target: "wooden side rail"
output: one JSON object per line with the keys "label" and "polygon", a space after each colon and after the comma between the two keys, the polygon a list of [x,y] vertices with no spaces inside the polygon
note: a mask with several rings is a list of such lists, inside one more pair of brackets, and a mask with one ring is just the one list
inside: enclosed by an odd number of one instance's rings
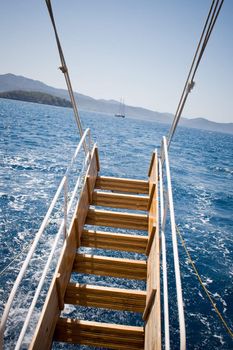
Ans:
{"label": "wooden side rail", "polygon": [[145,344],[144,348],[147,350],[161,350],[161,323],[160,316],[161,318],[160,301],[160,255],[159,232],[158,198],[158,164],[157,153],[153,152],[149,170],[149,194],[150,196],[148,210],[149,210],[148,231],[148,242],[146,250],[146,254],[148,255],[147,266],[147,294],[146,305],[143,316],[145,323]]}
{"label": "wooden side rail", "polygon": [[49,289],[38,324],[31,343],[29,349],[49,349],[51,346],[55,327],[59,317],[61,308],[63,308],[65,291],[69,281],[72,270],[73,263],[76,254],[76,250],[79,245],[80,240],[90,203],[88,191],[87,178],[89,178],[89,190],[94,191],[95,183],[98,172],[98,158],[97,160],[98,150],[96,144],[92,150],[90,163],[87,172],[82,191],[80,195],[80,199],[77,205],[66,240],[64,243],[54,276]]}

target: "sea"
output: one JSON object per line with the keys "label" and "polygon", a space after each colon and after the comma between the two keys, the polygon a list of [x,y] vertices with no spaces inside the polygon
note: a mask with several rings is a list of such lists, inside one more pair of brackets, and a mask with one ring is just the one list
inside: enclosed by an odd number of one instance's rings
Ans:
{"label": "sea", "polygon": [[[2,315],[6,301],[31,243],[39,227],[77,146],[79,136],[71,109],[10,100],[0,99],[0,289],[0,315]],[[187,248],[206,287],[229,327],[233,331],[233,135],[188,128],[178,127],[170,148],[170,160],[176,223],[186,243]],[[125,119],[94,112],[80,111],[83,127],[91,129],[92,139],[98,144],[101,170],[101,175],[146,179],[152,152],[160,148],[162,136],[168,133],[169,125],[134,119],[126,115]],[[187,349],[224,350],[233,349],[233,342],[204,292],[178,237],[178,243],[186,325],[187,341]],[[30,286],[31,279],[39,280],[41,268],[54,235],[54,230],[49,230],[39,246],[31,273],[21,285],[21,291],[17,294],[5,332],[5,349],[13,349],[18,328],[22,324],[23,316],[34,285]],[[129,322],[134,325],[142,326],[141,315],[136,313],[117,312],[80,307],[73,309],[67,306],[62,314],[97,321],[122,323]],[[168,225],[166,235],[167,249],[170,311],[171,349],[179,349],[177,314],[177,307],[175,297],[171,236]],[[103,285],[110,281],[113,286],[120,285],[126,288],[145,288],[145,283],[139,282],[83,275],[74,277],[75,281]],[[52,349],[92,349],[87,346],[60,345],[56,343]],[[33,319],[28,332],[21,349],[27,349],[31,330],[35,325]],[[125,253],[127,257],[144,260],[145,257],[138,254]],[[59,207],[52,218],[55,231]],[[114,252],[115,256],[123,256],[121,252]]]}

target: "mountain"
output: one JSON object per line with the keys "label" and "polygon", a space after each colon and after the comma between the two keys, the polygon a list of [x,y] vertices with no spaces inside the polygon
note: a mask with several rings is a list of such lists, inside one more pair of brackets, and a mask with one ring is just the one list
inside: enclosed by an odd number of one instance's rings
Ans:
{"label": "mountain", "polygon": [[211,131],[216,131],[220,132],[233,134],[233,123],[218,123],[211,121],[208,120],[204,118],[195,118],[191,119],[183,118],[182,117],[180,125],[184,126],[184,127],[200,129]]}
{"label": "mountain", "polygon": [[12,90],[13,91],[1,92],[0,94],[0,98],[2,98],[18,100],[43,104],[58,106],[67,107],[72,107],[72,106],[71,102],[63,98],[58,97],[53,95],[41,92],[36,91],[32,91]]}
{"label": "mountain", "polygon": [[[55,96],[62,98],[69,99],[68,92],[64,89],[58,89],[47,85],[39,81],[30,79],[25,77],[12,74],[8,74],[0,75],[0,92],[16,90],[33,91],[46,93]],[[95,99],[91,97],[76,92],[74,93],[79,109],[96,112],[100,112],[113,115],[119,112],[119,102],[114,100]],[[160,123],[167,123],[171,124],[174,116],[170,113],[162,113],[150,110],[140,107],[126,106],[125,107],[126,116],[139,119],[159,122]],[[179,124],[185,127],[202,129],[212,131],[216,131],[233,134],[233,123],[216,123],[203,118],[196,118],[192,119],[182,118]]]}

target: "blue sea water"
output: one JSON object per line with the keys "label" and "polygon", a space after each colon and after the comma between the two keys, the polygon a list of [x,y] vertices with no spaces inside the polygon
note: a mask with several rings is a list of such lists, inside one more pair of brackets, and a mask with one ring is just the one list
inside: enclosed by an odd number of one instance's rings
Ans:
{"label": "blue sea water", "polygon": [[[25,256],[26,250],[17,256],[32,239],[39,227],[59,183],[72,156],[79,139],[71,109],[0,99],[0,228],[0,272],[11,262],[13,257],[17,257],[7,271],[0,275],[0,314],[2,314],[4,305]],[[223,134],[179,127],[175,136],[170,152],[171,171],[175,205],[176,221],[198,270],[216,304],[229,325],[233,330],[233,290],[232,286],[233,272],[233,212],[233,135]],[[129,118],[123,119],[91,112],[80,112],[84,128],[90,127],[93,139],[98,143],[102,175],[138,178],[146,178],[152,150],[160,147],[161,137],[167,134],[168,126]],[[180,257],[184,300],[188,349],[233,349],[233,343],[205,295],[194,273],[183,248],[179,241],[179,253]],[[176,310],[172,260],[170,252],[171,248],[170,234],[167,238],[168,252],[169,292],[171,303],[171,317],[172,349],[178,349]],[[125,313],[103,312],[90,314],[93,319],[97,318],[107,322],[113,317],[120,323],[128,317]],[[37,277],[42,258],[45,253],[49,238],[42,243],[35,262],[36,266],[34,272]],[[15,307],[14,317],[11,323],[20,323],[24,310],[18,302]],[[7,329],[6,349],[11,349],[15,332]],[[131,320],[134,325],[141,325],[140,316],[132,313]],[[28,294],[27,284],[30,278],[25,283],[21,297]],[[93,282],[90,277],[82,276],[82,281]],[[104,278],[99,278],[95,283],[104,284]],[[130,281],[128,287],[137,287]],[[79,315],[83,310],[74,311]],[[113,285],[121,283],[113,280]],[[73,310],[67,310],[68,314],[72,314]],[[83,346],[75,348],[89,349]]]}

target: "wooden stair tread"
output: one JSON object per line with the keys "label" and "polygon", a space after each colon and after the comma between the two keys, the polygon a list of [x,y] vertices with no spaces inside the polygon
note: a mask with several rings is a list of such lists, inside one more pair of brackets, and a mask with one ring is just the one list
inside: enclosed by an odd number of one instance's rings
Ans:
{"label": "wooden stair tread", "polygon": [[144,180],[131,179],[125,178],[121,178],[102,176],[98,176],[96,180],[95,188],[105,190],[107,190],[119,192],[134,193],[143,194],[148,194],[149,192],[149,185],[148,181]]}
{"label": "wooden stair tread", "polygon": [[100,206],[119,208],[131,209],[136,210],[141,210],[146,211],[148,207],[149,197],[150,196],[143,196],[128,194],[124,194],[108,192],[100,191],[98,190],[93,192],[92,203],[92,204]]}
{"label": "wooden stair tread", "polygon": [[67,318],[60,318],[57,323],[54,335],[54,340],[57,341],[78,344],[93,346],[104,347],[110,349],[119,349],[123,350],[130,349],[135,350],[144,348],[144,331],[143,327],[130,326],[124,325],[112,324],[89,321],[79,320]]}
{"label": "wooden stair tread", "polygon": [[127,259],[115,258],[103,256],[94,255],[86,254],[76,254],[73,266],[73,272],[78,272],[82,273],[99,275],[104,276],[109,276],[122,278],[131,279],[145,280],[146,278],[147,266],[146,261]]}
{"label": "wooden stair tread", "polygon": [[86,220],[86,224],[90,225],[105,226],[124,228],[139,230],[147,230],[148,228],[148,215],[146,214],[136,214],[103,210],[93,209],[95,208],[89,208]]}
{"label": "wooden stair tread", "polygon": [[125,289],[120,288],[106,287],[99,286],[74,283],[69,283],[66,290],[65,299],[65,303],[69,304],[86,306],[87,307],[93,307],[106,308],[114,310],[118,310],[138,312],[143,312],[145,308],[146,300],[146,291]]}
{"label": "wooden stair tread", "polygon": [[85,230],[84,228],[81,238],[81,246],[103,249],[117,250],[126,251],[136,252],[138,253],[145,254],[148,238],[145,236],[133,235],[127,234],[123,234],[108,232],[96,230]]}

